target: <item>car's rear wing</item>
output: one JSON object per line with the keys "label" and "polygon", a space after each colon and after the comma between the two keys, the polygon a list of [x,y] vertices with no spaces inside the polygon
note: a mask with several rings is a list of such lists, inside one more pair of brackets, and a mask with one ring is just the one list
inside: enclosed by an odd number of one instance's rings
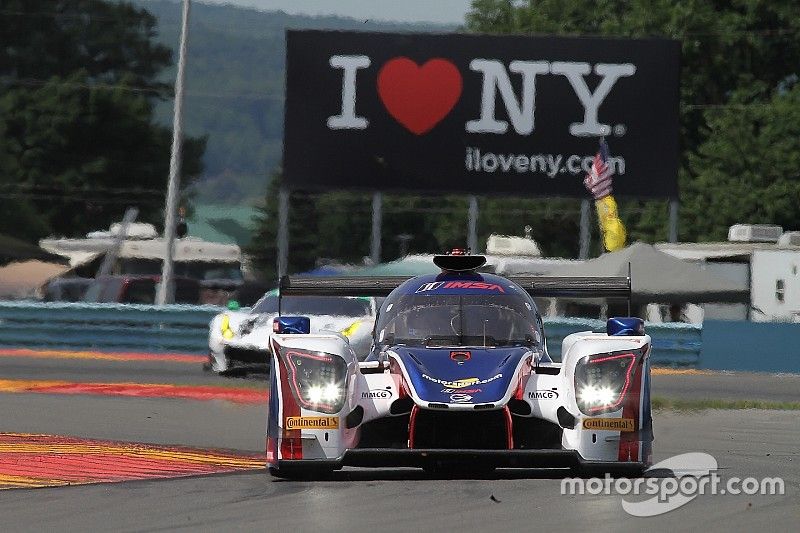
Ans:
{"label": "car's rear wing", "polygon": [[[575,277],[553,276],[509,276],[508,279],[518,284],[533,297],[607,298],[627,299],[630,307],[631,289],[631,277]],[[326,296],[361,296],[384,297],[411,277],[404,276],[362,277],[320,277],[286,276],[280,280],[279,293],[280,297],[292,295],[299,296],[305,295]]]}

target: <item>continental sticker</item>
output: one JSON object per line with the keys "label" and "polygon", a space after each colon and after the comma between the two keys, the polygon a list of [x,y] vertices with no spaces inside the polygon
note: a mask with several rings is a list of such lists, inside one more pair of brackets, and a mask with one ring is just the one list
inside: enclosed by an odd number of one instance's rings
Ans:
{"label": "continental sticker", "polygon": [[635,430],[634,420],[629,418],[585,418],[583,421],[583,428],[589,430],[601,430],[614,431],[631,432]]}
{"label": "continental sticker", "polygon": [[311,429],[339,429],[339,417],[286,417],[286,429],[290,430]]}

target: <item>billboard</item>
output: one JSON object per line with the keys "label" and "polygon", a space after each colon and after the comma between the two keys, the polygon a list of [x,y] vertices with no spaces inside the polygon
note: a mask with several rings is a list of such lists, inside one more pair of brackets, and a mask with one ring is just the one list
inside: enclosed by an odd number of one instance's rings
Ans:
{"label": "billboard", "polygon": [[293,30],[287,31],[287,70],[284,151],[284,183],[295,190],[356,189],[444,194],[456,193],[586,197],[582,180],[598,147],[598,136],[605,136],[610,148],[610,164],[615,173],[615,195],[677,198],[679,66],[680,43],[664,39],[624,39],[354,32]]}

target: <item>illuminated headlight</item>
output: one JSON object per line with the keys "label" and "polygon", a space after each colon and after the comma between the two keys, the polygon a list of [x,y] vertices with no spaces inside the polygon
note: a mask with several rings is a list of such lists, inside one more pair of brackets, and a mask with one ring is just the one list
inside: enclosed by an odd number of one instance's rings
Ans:
{"label": "illuminated headlight", "polygon": [[606,407],[613,404],[617,396],[616,390],[609,386],[601,387],[594,385],[586,385],[578,390],[578,401],[583,404],[591,407],[594,406]]}
{"label": "illuminated headlight", "polygon": [[340,386],[334,383],[331,383],[324,386],[317,385],[309,387],[307,394],[309,400],[312,404],[333,403],[337,401],[342,396],[342,390]]}
{"label": "illuminated headlight", "polygon": [[230,327],[230,318],[227,314],[222,317],[220,324],[221,333],[224,339],[228,340],[232,339],[235,335],[234,331]]}
{"label": "illuminated headlight", "polygon": [[579,409],[585,414],[595,414],[620,410],[631,385],[633,372],[638,355],[634,353],[622,353],[608,355],[596,355],[585,358],[576,365],[575,374],[575,382],[576,398]]}
{"label": "illuminated headlight", "polygon": [[347,366],[345,361],[339,356],[318,352],[283,348],[280,354],[288,371],[290,388],[301,406],[307,409],[327,413],[336,413],[340,411],[343,405],[345,397],[344,393],[347,374]]}

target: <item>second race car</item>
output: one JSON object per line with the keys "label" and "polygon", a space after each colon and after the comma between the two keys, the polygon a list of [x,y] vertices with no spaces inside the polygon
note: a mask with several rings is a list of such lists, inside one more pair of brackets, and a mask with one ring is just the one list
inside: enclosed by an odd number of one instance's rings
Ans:
{"label": "second race car", "polygon": [[220,374],[235,369],[267,369],[269,364],[269,337],[273,330],[272,320],[278,314],[279,306],[284,314],[301,314],[310,317],[311,331],[318,332],[340,333],[347,337],[355,353],[362,359],[367,355],[372,342],[371,334],[377,309],[376,299],[367,297],[325,296],[290,296],[279,299],[278,289],[267,292],[250,310],[228,310],[213,317],[209,329],[209,357],[206,368]]}

